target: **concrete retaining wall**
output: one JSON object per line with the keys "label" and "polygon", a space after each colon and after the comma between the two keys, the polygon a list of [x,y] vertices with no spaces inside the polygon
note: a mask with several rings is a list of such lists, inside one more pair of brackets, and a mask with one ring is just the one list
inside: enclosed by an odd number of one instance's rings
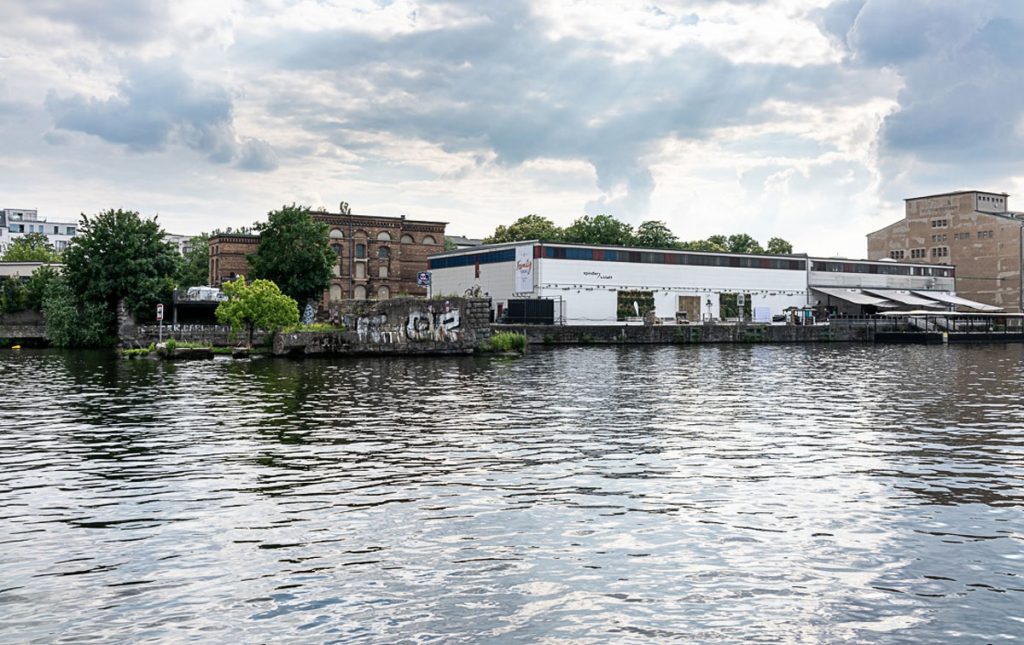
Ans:
{"label": "concrete retaining wall", "polygon": [[277,335],[274,340],[274,355],[430,354],[448,354],[471,353],[490,335],[489,318],[490,301],[486,299],[454,298],[428,300],[416,298],[398,298],[382,301],[346,301],[334,305],[328,313],[330,321],[345,325],[345,332],[301,332]]}
{"label": "concrete retaining wall", "polygon": [[[170,325],[163,325],[162,339],[166,340],[173,337],[177,341],[189,342],[208,343],[214,346],[234,346],[248,341],[247,332],[240,330],[236,337],[232,337],[230,326],[220,325],[210,325],[188,324]],[[122,336],[122,344],[144,346],[157,342],[160,335],[160,329],[158,325],[138,325],[133,328],[130,337]],[[267,335],[261,331],[257,331],[254,336],[253,345],[261,345],[267,342]]]}
{"label": "concrete retaining wall", "polygon": [[872,342],[871,329],[864,327],[833,327],[828,325],[802,326],[745,324],[741,325],[703,324],[699,325],[643,325],[571,326],[547,325],[491,325],[492,331],[512,331],[526,334],[530,343],[551,345],[568,344],[671,344],[724,343],[787,343],[810,342]]}

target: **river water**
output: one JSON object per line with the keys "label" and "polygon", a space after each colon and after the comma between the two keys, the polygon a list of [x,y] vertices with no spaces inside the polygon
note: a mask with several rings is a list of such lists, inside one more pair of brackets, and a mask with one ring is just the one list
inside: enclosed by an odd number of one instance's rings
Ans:
{"label": "river water", "polygon": [[207,361],[175,364],[118,360],[104,353],[0,352],[0,641],[7,642],[457,642],[1001,642],[1024,639],[1024,347],[702,346],[698,347],[587,347],[535,351],[522,360],[490,358]]}

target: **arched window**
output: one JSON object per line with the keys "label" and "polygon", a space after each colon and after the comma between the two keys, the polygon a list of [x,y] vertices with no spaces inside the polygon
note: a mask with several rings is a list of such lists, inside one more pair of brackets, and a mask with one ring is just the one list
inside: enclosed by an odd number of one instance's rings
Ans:
{"label": "arched window", "polygon": [[387,247],[380,247],[378,250],[378,257],[381,259],[386,259],[390,258],[390,249]]}
{"label": "arched window", "polygon": [[355,300],[366,300],[367,294],[365,286],[361,285],[356,285],[354,289],[353,295]]}
{"label": "arched window", "polygon": [[377,236],[377,240],[386,242],[391,241],[391,237],[389,233],[385,231],[381,231]]}
{"label": "arched window", "polygon": [[338,229],[339,228],[335,228],[330,230],[329,236],[331,240],[340,240],[344,238],[344,234],[343,234],[342,230]]}
{"label": "arched window", "polygon": [[340,256],[342,254],[343,250],[343,245],[338,243],[336,243],[331,245],[332,250],[338,255]]}
{"label": "arched window", "polygon": [[381,286],[378,291],[378,300],[385,300],[390,298],[390,289],[386,286]]}
{"label": "arched window", "polygon": [[340,285],[335,284],[330,286],[330,301],[335,302],[342,300],[342,289]]}
{"label": "arched window", "polygon": [[366,258],[366,245],[361,243],[355,245],[355,257],[358,259],[362,259]]}
{"label": "arched window", "polygon": [[403,234],[401,237],[401,243],[414,243],[414,239],[411,235],[407,234]]}
{"label": "arched window", "polygon": [[436,245],[437,243],[433,237],[428,235],[423,238],[422,243],[422,244],[427,245]]}

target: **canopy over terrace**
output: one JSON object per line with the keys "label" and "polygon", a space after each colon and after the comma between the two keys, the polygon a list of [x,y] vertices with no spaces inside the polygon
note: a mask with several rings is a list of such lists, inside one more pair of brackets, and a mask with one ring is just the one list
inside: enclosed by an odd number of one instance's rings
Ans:
{"label": "canopy over terrace", "polygon": [[977,311],[986,312],[997,312],[1002,311],[1002,308],[977,302],[948,293],[942,292],[925,292],[915,291],[917,295],[923,296],[948,304],[966,307]]}
{"label": "canopy over terrace", "polygon": [[914,307],[922,307],[945,308],[946,303],[927,297],[922,297],[922,293],[928,292],[919,292],[918,295],[906,290],[887,290],[865,289],[866,292],[876,296]]}
{"label": "canopy over terrace", "polygon": [[852,288],[834,288],[812,287],[813,290],[849,303],[863,307],[884,308],[897,308],[899,304],[888,299],[875,296],[865,292],[864,290]]}

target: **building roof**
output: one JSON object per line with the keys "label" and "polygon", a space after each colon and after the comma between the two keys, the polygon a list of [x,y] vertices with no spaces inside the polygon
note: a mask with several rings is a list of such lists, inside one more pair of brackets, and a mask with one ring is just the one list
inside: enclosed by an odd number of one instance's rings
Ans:
{"label": "building roof", "polygon": [[1010,195],[1004,192],[1000,193],[1000,192],[977,190],[961,190],[959,191],[955,191],[936,194],[905,198],[904,201],[909,201],[939,197],[978,193],[992,195],[997,195],[1007,197]]}
{"label": "building roof", "polygon": [[546,246],[617,250],[637,252],[682,253],[716,256],[732,256],[801,259],[807,259],[807,254],[754,254],[706,251],[696,251],[674,248],[660,248],[612,245],[559,242],[550,242],[536,239],[494,244],[482,244],[478,246],[451,250],[430,255],[431,258],[483,252],[539,244]]}

